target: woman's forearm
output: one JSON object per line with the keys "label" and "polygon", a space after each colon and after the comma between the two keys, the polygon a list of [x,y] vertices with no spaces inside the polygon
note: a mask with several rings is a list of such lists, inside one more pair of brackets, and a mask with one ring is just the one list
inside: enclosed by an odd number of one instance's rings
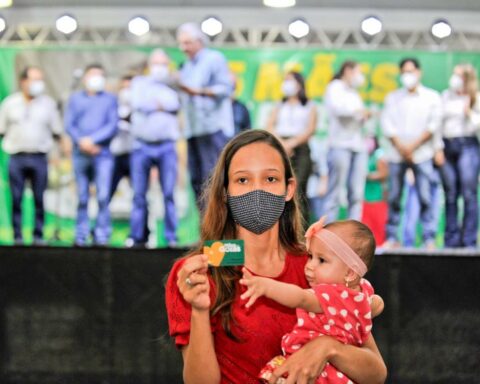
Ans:
{"label": "woman's forearm", "polygon": [[191,319],[190,339],[188,345],[182,350],[184,364],[183,375],[184,382],[187,384],[216,384],[220,383],[221,374],[215,352],[213,337],[210,324],[210,316],[208,310],[200,311],[193,309]]}
{"label": "woman's forearm", "polygon": [[332,355],[329,359],[329,362],[355,382],[359,384],[382,384],[386,381],[387,370],[384,362],[372,336],[371,335],[363,347],[359,347],[337,343],[333,349]]}

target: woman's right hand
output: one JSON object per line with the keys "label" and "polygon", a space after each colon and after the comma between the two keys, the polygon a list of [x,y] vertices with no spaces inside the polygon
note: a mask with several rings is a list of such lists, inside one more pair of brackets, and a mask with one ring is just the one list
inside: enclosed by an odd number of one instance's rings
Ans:
{"label": "woman's right hand", "polygon": [[177,286],[185,301],[189,303],[192,307],[194,309],[202,311],[210,309],[211,303],[209,294],[210,292],[210,286],[207,273],[208,269],[208,259],[206,255],[200,254],[188,258],[179,271],[177,277]]}

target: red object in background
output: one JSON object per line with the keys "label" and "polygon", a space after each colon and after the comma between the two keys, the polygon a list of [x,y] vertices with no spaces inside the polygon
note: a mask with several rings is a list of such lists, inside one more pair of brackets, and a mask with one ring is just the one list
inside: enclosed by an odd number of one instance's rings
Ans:
{"label": "red object in background", "polygon": [[372,231],[374,235],[376,242],[377,247],[381,245],[385,242],[386,238],[386,227],[388,216],[388,206],[387,202],[383,201],[377,202],[364,202],[363,207],[362,222],[368,226]]}

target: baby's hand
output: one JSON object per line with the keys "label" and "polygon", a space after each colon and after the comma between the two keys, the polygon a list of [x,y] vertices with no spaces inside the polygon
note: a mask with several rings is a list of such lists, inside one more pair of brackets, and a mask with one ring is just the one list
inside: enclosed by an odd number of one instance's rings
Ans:
{"label": "baby's hand", "polygon": [[265,295],[267,290],[267,285],[268,279],[258,276],[254,276],[245,268],[242,269],[243,274],[243,278],[239,282],[243,285],[247,287],[247,291],[241,295],[241,299],[244,300],[249,299],[245,306],[248,308],[252,306],[259,297]]}

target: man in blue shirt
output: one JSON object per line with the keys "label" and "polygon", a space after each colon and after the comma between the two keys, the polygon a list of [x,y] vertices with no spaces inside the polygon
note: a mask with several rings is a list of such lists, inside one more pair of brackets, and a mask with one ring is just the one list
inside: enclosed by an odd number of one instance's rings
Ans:
{"label": "man in blue shirt", "polygon": [[90,235],[90,228],[88,214],[89,186],[90,182],[95,181],[98,204],[98,214],[94,231],[94,243],[98,245],[107,245],[111,232],[109,205],[109,198],[114,162],[109,147],[110,142],[117,132],[118,117],[117,110],[117,101],[114,95],[105,91],[105,72],[102,66],[98,64],[91,64],[85,70],[83,80],[85,89],[70,96],[65,117],[66,130],[73,140],[73,162],[77,186],[78,204],[75,244],[79,246],[86,246]]}
{"label": "man in blue shirt", "polygon": [[201,195],[203,183],[207,180],[227,140],[233,136],[234,130],[231,96],[233,92],[233,84],[225,57],[219,52],[205,48],[208,40],[196,24],[187,23],[178,27],[177,38],[180,48],[186,55],[188,59],[181,68],[179,80],[179,87],[182,91],[182,101],[185,120],[184,132],[188,143],[188,164],[193,188],[198,202]]}
{"label": "man in blue shirt", "polygon": [[165,211],[165,237],[169,246],[175,246],[177,240],[176,236],[177,220],[174,198],[174,190],[177,178],[177,160],[176,143],[180,135],[177,115],[180,105],[178,94],[168,84],[171,78],[169,69],[170,59],[163,50],[154,50],[148,60],[149,76],[138,76],[133,79],[131,87],[131,98],[133,112],[131,120],[132,124],[131,132],[134,138],[133,149],[131,156],[131,178],[134,194],[130,225],[131,246],[140,247],[146,245],[148,233],[144,228],[148,213],[146,196],[151,166],[156,166],[159,171],[160,182],[163,194]]}

